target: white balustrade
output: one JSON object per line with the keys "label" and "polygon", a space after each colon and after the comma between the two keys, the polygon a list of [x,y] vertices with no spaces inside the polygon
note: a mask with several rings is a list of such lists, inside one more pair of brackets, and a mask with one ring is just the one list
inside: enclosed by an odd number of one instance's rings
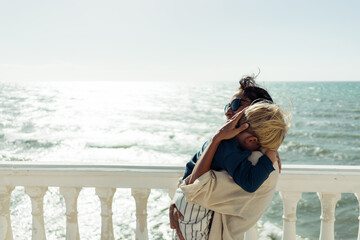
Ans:
{"label": "white balustrade", "polygon": [[[358,216],[359,223],[358,232],[358,236],[357,240],[360,240],[360,211],[359,214],[359,218]],[[355,195],[358,201],[359,205],[359,210],[360,208],[360,192],[356,192],[358,193],[355,193]]]}
{"label": "white balustrade", "polygon": [[[114,194],[117,188],[130,188],[136,203],[136,229],[135,238],[141,240],[148,240],[147,217],[147,201],[151,189],[167,189],[170,197],[172,197],[177,186],[178,180],[183,174],[183,167],[157,166],[137,166],[89,164],[91,165],[75,164],[68,165],[62,164],[51,164],[12,162],[2,162],[0,166],[0,240],[13,240],[13,235],[11,225],[10,210],[11,191],[17,186],[24,186],[26,194],[30,196],[32,208],[32,239],[37,240],[46,239],[43,208],[43,199],[48,187],[60,187],[60,194],[64,197],[66,205],[66,240],[80,240],[77,210],[77,201],[80,190],[84,187],[90,187],[95,188],[101,204],[101,240],[114,240],[112,217],[112,202]],[[328,166],[284,165],[282,169],[277,187],[284,204],[283,223],[283,239],[289,240],[296,239],[296,206],[303,192],[317,192],[321,202],[321,219],[320,240],[334,240],[334,215],[336,204],[342,193],[352,193],[356,195],[360,204],[360,167],[354,166]],[[246,233],[246,240],[258,240],[256,225]],[[357,238],[360,240],[360,229]]]}
{"label": "white balustrade", "polygon": [[176,191],[176,188],[172,188],[174,189],[168,189],[168,194],[171,200],[172,199],[173,199],[174,196]]}
{"label": "white balustrade", "polygon": [[283,235],[282,239],[285,240],[296,240],[296,210],[298,201],[300,200],[302,196],[302,192],[280,192],[280,197],[282,198],[284,207],[283,210]]}
{"label": "white balustrade", "polygon": [[47,187],[25,187],[25,193],[31,198],[32,210],[32,239],[35,240],[45,240],[46,238],[44,222],[43,205],[43,199],[45,194],[47,190]]}
{"label": "white balustrade", "polygon": [[322,213],[320,218],[321,220],[320,240],[333,240],[334,238],[334,231],[335,213],[335,209],[337,201],[341,198],[341,194],[339,193],[320,193],[318,192],[317,194],[321,202],[321,211]]}
{"label": "white balustrade", "polygon": [[13,238],[11,227],[10,214],[9,206],[10,204],[10,195],[13,189],[13,187],[5,186],[0,186],[0,240],[12,240]]}
{"label": "white balustrade", "polygon": [[78,222],[77,201],[79,193],[81,189],[82,188],[68,187],[60,187],[60,194],[64,196],[66,207],[66,240],[80,240]]}
{"label": "white balustrade", "polygon": [[136,240],[140,240],[141,239],[146,240],[148,239],[147,218],[147,201],[150,194],[150,189],[132,189],[132,196],[134,197],[136,204]]}
{"label": "white balustrade", "polygon": [[101,240],[114,240],[113,226],[112,221],[112,214],[113,216],[112,209],[112,202],[114,194],[116,190],[115,188],[96,188],[96,193],[98,196],[100,200],[101,204],[101,215],[102,219],[101,223]]}

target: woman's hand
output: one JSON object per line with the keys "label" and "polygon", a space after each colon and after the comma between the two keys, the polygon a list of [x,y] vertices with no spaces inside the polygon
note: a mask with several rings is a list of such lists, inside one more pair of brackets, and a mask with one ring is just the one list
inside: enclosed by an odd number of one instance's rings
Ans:
{"label": "woman's hand", "polygon": [[230,139],[234,137],[249,127],[250,126],[246,123],[245,123],[238,127],[238,123],[247,108],[243,109],[243,110],[236,114],[223,125],[215,134],[213,138],[214,141],[219,142],[223,140]]}
{"label": "woman's hand", "polygon": [[195,166],[191,175],[189,175],[189,179],[188,184],[191,184],[198,178],[203,174],[210,170],[211,164],[216,151],[219,145],[222,140],[229,139],[234,137],[241,132],[248,128],[248,124],[243,124],[239,127],[236,127],[241,117],[244,113],[245,109],[235,115],[229,120],[221,127],[210,141],[208,145],[203,152],[197,162]]}

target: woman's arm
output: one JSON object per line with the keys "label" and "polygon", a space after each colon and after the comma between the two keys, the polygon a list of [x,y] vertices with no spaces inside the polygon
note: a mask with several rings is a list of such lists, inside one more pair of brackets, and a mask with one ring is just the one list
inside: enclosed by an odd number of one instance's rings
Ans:
{"label": "woman's arm", "polygon": [[[199,177],[197,181],[192,184],[187,185],[183,184],[180,186],[188,202],[196,204],[222,214],[233,215],[237,215],[241,214],[242,209],[246,208],[247,204],[252,201],[253,197],[256,196],[259,198],[266,198],[274,193],[279,174],[277,163],[274,164],[275,170],[270,175],[266,183],[261,186],[256,193],[250,193],[239,187],[225,171],[220,172],[211,170]],[[256,207],[252,211],[259,211]]]}
{"label": "woman's arm", "polygon": [[222,140],[229,139],[234,137],[238,134],[250,126],[246,123],[241,125],[242,126],[237,127],[238,122],[244,113],[246,108],[240,112],[236,114],[220,128],[212,138],[210,142],[200,157],[195,166],[192,173],[189,178],[188,184],[192,184],[196,179],[205,173],[210,170],[211,163],[217,149],[219,145]]}

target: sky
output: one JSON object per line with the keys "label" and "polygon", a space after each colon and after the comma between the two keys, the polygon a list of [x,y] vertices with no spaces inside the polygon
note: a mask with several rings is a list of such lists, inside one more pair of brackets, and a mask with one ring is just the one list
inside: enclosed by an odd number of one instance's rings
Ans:
{"label": "sky", "polygon": [[150,80],[169,81],[233,81],[246,74],[258,73],[261,69],[261,81],[360,81],[360,1],[356,0],[319,0],[315,1],[269,0],[238,1],[228,0],[142,0],[105,0],[101,1],[85,0],[0,0],[0,81],[80,81],[87,80],[110,81],[146,81]]}

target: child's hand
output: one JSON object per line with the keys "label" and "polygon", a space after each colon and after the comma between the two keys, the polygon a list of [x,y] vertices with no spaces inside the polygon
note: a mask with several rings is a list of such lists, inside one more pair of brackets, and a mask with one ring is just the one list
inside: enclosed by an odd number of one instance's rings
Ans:
{"label": "child's hand", "polygon": [[274,151],[261,147],[260,150],[263,154],[267,155],[267,157],[271,160],[273,164],[278,160],[278,156],[277,151]]}
{"label": "child's hand", "polygon": [[278,161],[279,169],[279,173],[281,173],[281,161],[278,151],[276,151],[277,161],[278,159],[277,163]]}

